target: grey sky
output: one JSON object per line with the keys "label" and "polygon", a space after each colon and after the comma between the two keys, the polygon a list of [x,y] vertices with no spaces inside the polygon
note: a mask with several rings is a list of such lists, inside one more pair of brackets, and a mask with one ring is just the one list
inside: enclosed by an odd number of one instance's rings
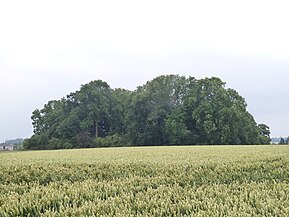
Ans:
{"label": "grey sky", "polygon": [[289,4],[285,1],[158,1],[45,1],[11,1],[0,1],[0,97],[1,101],[0,112],[0,142],[10,138],[31,136],[32,130],[30,117],[33,110],[42,107],[48,100],[60,98],[78,89],[80,85],[96,79],[103,79],[113,87],[120,87],[132,89],[161,74],[180,74],[199,78],[216,76],[227,82],[227,86],[237,90],[247,101],[249,110],[254,116],[258,123],[267,123],[271,128],[272,136],[289,136],[288,124],[289,120],[289,56],[289,31],[286,27],[289,17],[287,10]]}

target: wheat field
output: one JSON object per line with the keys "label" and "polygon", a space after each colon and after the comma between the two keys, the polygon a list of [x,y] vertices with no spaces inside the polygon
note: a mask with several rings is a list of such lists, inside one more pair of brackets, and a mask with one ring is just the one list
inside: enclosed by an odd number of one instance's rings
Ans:
{"label": "wheat field", "polygon": [[116,148],[37,151],[0,152],[0,217],[13,216],[289,216],[289,146],[270,145],[272,146],[199,146],[165,147],[136,147]]}

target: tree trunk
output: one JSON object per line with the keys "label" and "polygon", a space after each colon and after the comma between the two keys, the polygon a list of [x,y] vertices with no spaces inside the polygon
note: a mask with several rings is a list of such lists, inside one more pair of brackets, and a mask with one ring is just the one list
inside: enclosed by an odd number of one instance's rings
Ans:
{"label": "tree trunk", "polygon": [[95,126],[95,138],[98,138],[98,121],[96,119]]}

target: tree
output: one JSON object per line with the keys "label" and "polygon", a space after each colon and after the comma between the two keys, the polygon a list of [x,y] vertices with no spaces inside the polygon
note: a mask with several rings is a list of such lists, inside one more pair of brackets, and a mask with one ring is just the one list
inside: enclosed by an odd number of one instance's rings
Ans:
{"label": "tree", "polygon": [[80,125],[83,132],[87,130],[90,135],[94,135],[97,139],[97,136],[104,137],[109,130],[109,120],[110,98],[111,89],[107,83],[99,80],[93,81],[88,84],[82,86],[80,91],[76,92],[75,98],[79,102],[80,112],[83,114],[78,114],[82,117]]}
{"label": "tree", "polygon": [[280,140],[279,144],[282,144],[280,145],[286,144],[285,141],[285,139],[281,137]]}
{"label": "tree", "polygon": [[23,148],[26,149],[34,150],[45,149],[49,149],[48,142],[49,144],[49,138],[47,134],[48,133],[42,133],[40,134],[35,134],[29,139],[25,139],[23,143]]}
{"label": "tree", "polygon": [[[65,146],[74,147],[91,147],[90,141],[94,141],[88,137],[105,137],[110,130],[110,122],[112,101],[111,96],[111,89],[107,83],[99,80],[97,80],[81,86],[80,90],[70,94],[60,100],[53,100],[44,105],[44,108],[40,110],[38,109],[33,112],[32,117],[33,125],[35,136],[30,140],[31,144],[29,144],[29,140],[26,141],[26,147],[29,149],[32,143],[40,149],[46,149],[48,148],[53,149],[58,148],[65,144]],[[44,135],[46,135],[47,140],[45,143],[41,141],[37,146],[34,142]]]}
{"label": "tree", "polygon": [[183,108],[184,107],[178,106],[180,107],[175,108],[166,120],[165,125],[166,131],[167,137],[168,135],[169,144],[191,144],[193,140],[191,138],[191,132],[186,125],[186,113]]}
{"label": "tree", "polygon": [[129,106],[131,99],[132,92],[128,90],[117,88],[118,89],[114,89],[111,93],[110,114],[110,127],[111,133],[116,134],[120,137],[126,137],[127,133],[127,126],[131,120],[128,119],[128,114]]}
{"label": "tree", "polygon": [[258,125],[259,133],[259,143],[262,144],[270,144],[271,141],[270,136],[270,130],[268,126],[264,124],[260,124]]}
{"label": "tree", "polygon": [[143,145],[163,145],[169,143],[166,133],[165,123],[167,118],[175,107],[181,104],[186,81],[185,77],[174,75],[170,75],[166,76],[160,76],[140,87],[131,95],[130,108],[129,106],[130,114],[128,117],[128,126],[129,136],[132,144]]}
{"label": "tree", "polygon": [[187,128],[191,131],[192,144],[249,144],[257,142],[258,133],[257,132],[257,126],[252,116],[247,112],[246,107],[247,106],[245,100],[235,91],[231,89],[225,89],[225,83],[218,78],[208,78],[197,80],[193,78],[189,78],[189,86],[184,102],[185,111],[188,113],[186,123]]}

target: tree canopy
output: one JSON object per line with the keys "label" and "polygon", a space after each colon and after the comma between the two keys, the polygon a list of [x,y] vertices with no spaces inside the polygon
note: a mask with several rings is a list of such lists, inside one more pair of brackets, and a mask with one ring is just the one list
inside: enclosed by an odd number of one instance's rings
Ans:
{"label": "tree canopy", "polygon": [[25,140],[24,145],[25,149],[46,149],[77,148],[117,146],[125,146],[132,145],[136,146],[151,145],[170,145],[217,144],[268,144],[270,140],[270,131],[268,126],[264,124],[257,124],[252,116],[247,110],[247,105],[244,98],[239,95],[237,91],[225,87],[225,83],[216,77],[201,79],[176,75],[167,75],[158,77],[139,87],[134,91],[122,89],[112,89],[105,81],[97,80],[81,86],[80,90],[71,93],[59,100],[51,100],[41,109],[36,109],[31,115],[34,134],[30,139]]}

